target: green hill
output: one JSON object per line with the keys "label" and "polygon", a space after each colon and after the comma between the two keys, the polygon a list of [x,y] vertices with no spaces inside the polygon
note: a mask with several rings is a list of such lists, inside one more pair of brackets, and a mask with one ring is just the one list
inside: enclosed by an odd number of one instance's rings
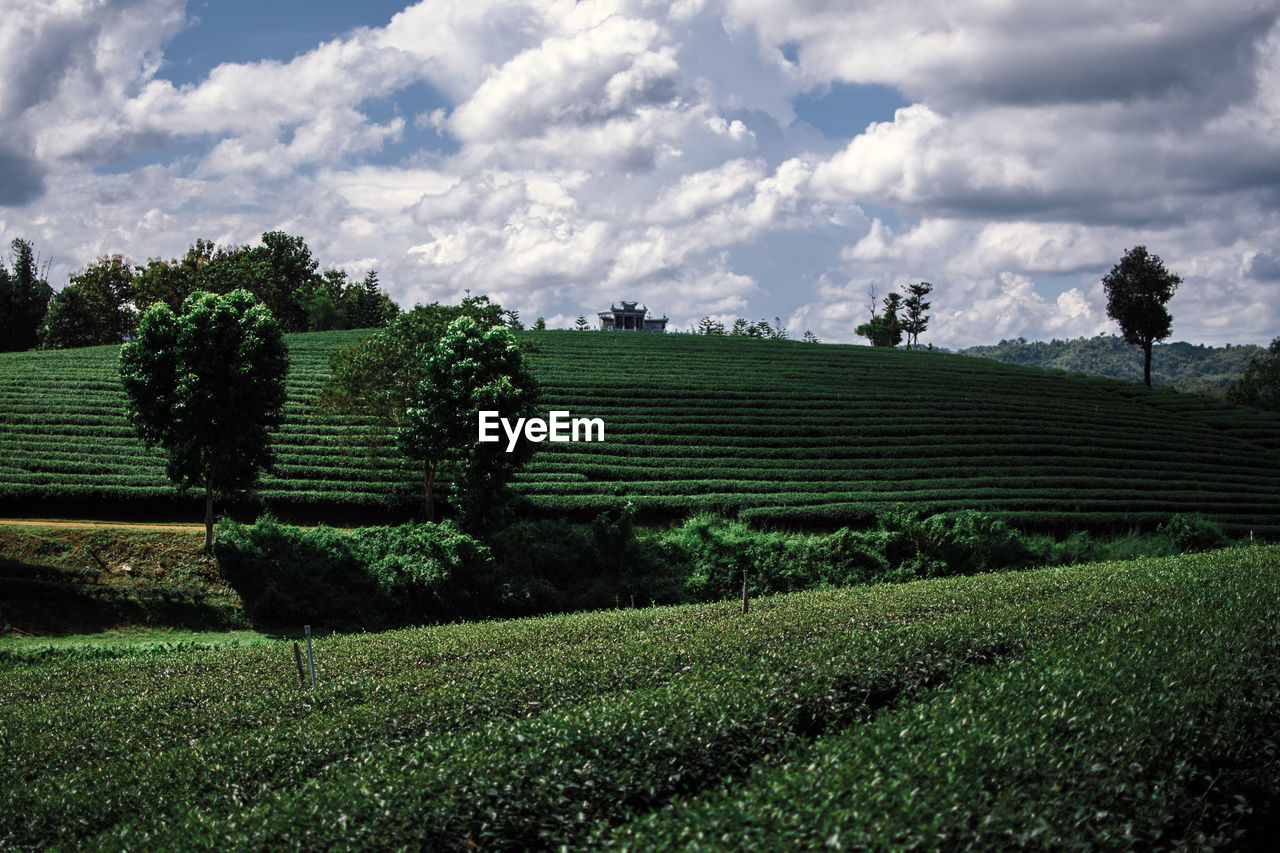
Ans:
{"label": "green hill", "polygon": [[[688,335],[634,335],[553,331],[523,333],[532,367],[544,387],[544,408],[605,420],[605,442],[544,444],[517,484],[532,514],[583,517],[630,502],[646,520],[665,521],[707,509],[757,522],[819,527],[864,522],[876,511],[901,502],[925,511],[983,509],[1035,530],[1114,529],[1158,524],[1174,513],[1199,513],[1237,532],[1280,533],[1280,417],[1225,403],[1102,378],[1062,375],[958,355]],[[0,355],[0,513],[18,515],[191,517],[195,501],[179,497],[165,479],[159,455],[145,450],[123,418],[114,347]],[[287,421],[277,434],[279,466],[263,483],[261,500],[278,514],[321,519],[401,519],[413,512],[419,489],[417,475],[388,448],[372,453],[346,450],[341,422],[313,416],[307,404],[323,383],[330,353],[365,333],[333,332],[289,336],[292,363]]]}
{"label": "green hill", "polygon": [[[1127,344],[1118,336],[1099,335],[1093,338],[1029,342],[1024,339],[1001,341],[998,345],[972,347],[960,350],[960,354],[988,358],[1007,363],[1102,376],[1134,382],[1142,382],[1142,357],[1140,349]],[[1153,345],[1152,382],[1154,386],[1189,392],[1221,395],[1229,382],[1238,378],[1249,366],[1251,360],[1265,355],[1265,350],[1255,345],[1212,347],[1181,342]]]}

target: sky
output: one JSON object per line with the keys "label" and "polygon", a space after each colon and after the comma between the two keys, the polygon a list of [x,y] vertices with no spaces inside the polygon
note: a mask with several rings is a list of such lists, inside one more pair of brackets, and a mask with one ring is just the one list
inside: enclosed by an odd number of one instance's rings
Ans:
{"label": "sky", "polygon": [[1280,334],[1280,5],[1271,0],[1072,0],[1068,2],[847,0],[430,0],[422,3],[261,0],[0,0],[0,240],[32,240],[55,288],[100,256],[119,252],[135,263],[181,256],[197,238],[253,246],[270,229],[303,237],[320,263],[361,277],[371,268],[402,307],[484,293],[523,318],[563,328],[625,299],[639,301],[683,331],[703,317],[781,320],[795,338],[808,329],[828,342],[854,342],[870,298],[922,280],[934,284],[930,327],[920,340],[950,349],[1020,337],[1043,340],[1119,332],[1106,315],[1101,279],[1131,246],[1144,245],[1184,280],[1170,304],[1174,341],[1265,344]]}

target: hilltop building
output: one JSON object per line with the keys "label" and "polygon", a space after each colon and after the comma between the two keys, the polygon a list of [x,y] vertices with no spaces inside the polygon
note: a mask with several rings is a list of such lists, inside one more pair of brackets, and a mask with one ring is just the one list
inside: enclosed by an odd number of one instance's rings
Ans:
{"label": "hilltop building", "polygon": [[638,306],[637,302],[621,301],[621,307],[613,305],[609,311],[599,312],[600,329],[606,331],[625,331],[664,332],[668,318],[664,316],[659,318],[648,316],[648,309],[644,306]]}

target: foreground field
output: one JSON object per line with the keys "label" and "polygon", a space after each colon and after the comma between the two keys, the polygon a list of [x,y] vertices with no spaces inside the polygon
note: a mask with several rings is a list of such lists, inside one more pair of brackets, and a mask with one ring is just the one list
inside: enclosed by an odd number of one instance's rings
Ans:
{"label": "foreground field", "polygon": [[290,643],[225,647],[25,650],[0,662],[0,767],[9,783],[0,794],[0,847],[118,849],[503,849],[552,846],[720,849],[982,846],[1167,847],[1180,843],[1229,849],[1251,843],[1276,795],[1280,682],[1280,548],[1249,548],[1182,557],[797,594],[758,600],[745,617],[731,604],[621,611],[322,638],[316,643],[321,685],[299,688]]}
{"label": "foreground field", "polygon": [[[814,528],[864,525],[878,509],[901,504],[929,513],[969,509],[999,514],[1026,528],[1058,533],[1156,527],[1174,513],[1204,515],[1236,535],[1280,536],[1280,417],[1250,409],[1112,380],[1070,376],[947,354],[688,335],[636,335],[550,331],[523,333],[532,369],[544,388],[544,408],[604,419],[605,442],[544,444],[517,484],[531,514],[584,518],[630,502],[644,521],[663,523],[703,510],[757,522]],[[177,500],[158,454],[146,452],[125,421],[117,371],[118,347],[0,354],[0,512],[68,517],[200,518],[194,502]],[[350,422],[318,417],[308,407],[326,379],[330,354],[365,333],[337,332],[289,336],[291,364],[287,421],[276,435],[279,466],[263,483],[260,497],[276,513],[297,518],[376,522],[405,518],[415,510],[420,477],[389,448],[352,452],[341,439]]]}

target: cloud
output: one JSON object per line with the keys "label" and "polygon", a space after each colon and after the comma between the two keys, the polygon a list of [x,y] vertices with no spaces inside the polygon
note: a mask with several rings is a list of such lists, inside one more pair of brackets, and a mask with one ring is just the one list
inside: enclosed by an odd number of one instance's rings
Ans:
{"label": "cloud", "polygon": [[[527,318],[587,315],[620,298],[637,298],[684,328],[702,316],[787,317],[789,327],[846,342],[866,313],[864,290],[926,279],[935,283],[933,341],[954,347],[1005,337],[1090,334],[1107,325],[1097,279],[1129,246],[1146,243],[1187,280],[1171,305],[1178,334],[1208,341],[1270,338],[1280,314],[1280,142],[1280,9],[1263,1],[998,4],[961,0],[946,5],[816,0],[592,0],[437,0],[408,7],[383,25],[357,28],[291,58],[218,65],[201,80],[180,86],[165,78],[166,45],[186,23],[181,0],[20,2],[0,23],[0,195],[6,230],[43,241],[59,275],[107,251],[139,258],[179,255],[195,237],[245,243],[274,228],[303,235],[321,261],[360,273],[373,266],[403,304],[486,291]],[[838,84],[878,84],[902,93],[912,104],[840,141],[795,120],[794,101]],[[444,97],[399,112],[416,86]]]}
{"label": "cloud", "polygon": [[0,206],[21,206],[40,197],[44,191],[44,177],[42,165],[34,158],[19,150],[8,149],[0,143]]}

